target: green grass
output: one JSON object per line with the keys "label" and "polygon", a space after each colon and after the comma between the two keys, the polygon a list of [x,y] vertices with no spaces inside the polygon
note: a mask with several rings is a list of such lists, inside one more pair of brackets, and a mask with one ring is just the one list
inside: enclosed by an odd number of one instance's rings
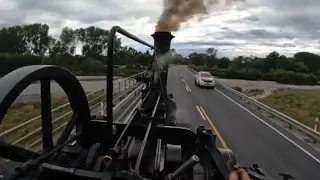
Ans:
{"label": "green grass", "polygon": [[285,114],[312,128],[313,128],[315,122],[315,118],[320,117],[320,90],[305,90],[283,89],[279,89],[281,90],[276,90],[270,95],[266,97],[259,99],[259,101]]}
{"label": "green grass", "polygon": [[230,87],[233,89],[237,91],[242,93],[243,91],[241,87],[235,86],[237,87]]}
{"label": "green grass", "polygon": [[243,93],[250,97],[256,96],[264,94],[264,90],[262,89],[246,89]]}
{"label": "green grass", "polygon": [[[3,120],[0,127],[0,132],[2,132],[18,125],[35,117],[40,115],[41,109],[41,102],[37,101],[31,101],[24,103],[19,103],[11,106]],[[5,138],[5,142],[12,144],[17,140],[23,137],[37,129],[41,127],[41,118],[40,118],[30,123],[23,127],[9,134]],[[40,129],[39,131],[22,141],[15,144],[20,147],[25,147],[31,144],[42,137],[42,132]],[[67,97],[52,97],[52,109],[62,105],[69,102]],[[64,114],[71,110],[70,104],[52,113],[52,119],[54,120]],[[92,95],[88,96],[88,101],[98,98],[88,104],[91,106],[104,99],[104,96],[100,97],[104,92],[100,91]],[[57,128],[66,122],[70,120],[72,113],[71,113],[66,116],[58,120],[53,123],[53,129]],[[53,134],[56,134],[65,128],[60,128],[61,129]]]}

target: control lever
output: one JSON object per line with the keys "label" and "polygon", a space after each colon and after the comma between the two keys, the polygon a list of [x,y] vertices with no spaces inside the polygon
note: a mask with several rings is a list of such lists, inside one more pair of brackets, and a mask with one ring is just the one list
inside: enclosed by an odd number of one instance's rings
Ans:
{"label": "control lever", "polygon": [[166,180],[170,180],[174,179],[186,170],[190,168],[191,167],[195,166],[196,164],[200,162],[200,160],[198,156],[196,155],[194,155],[184,163],[177,169],[172,173],[168,174],[165,179]]}

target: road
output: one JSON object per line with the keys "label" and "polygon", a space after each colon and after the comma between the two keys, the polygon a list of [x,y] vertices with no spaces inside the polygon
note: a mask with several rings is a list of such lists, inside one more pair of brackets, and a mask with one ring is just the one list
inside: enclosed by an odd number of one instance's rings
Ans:
{"label": "road", "polygon": [[313,149],[307,144],[301,141],[288,132],[274,124],[268,119],[246,105],[241,103],[237,98],[222,89],[205,89],[199,88],[194,85],[194,75],[184,66],[175,66],[170,68],[168,82],[168,92],[173,94],[178,107],[177,117],[178,123],[186,123],[191,125],[194,131],[198,125],[203,125],[208,128],[212,128],[217,134],[218,146],[232,149],[236,156],[239,163],[246,166],[257,164],[264,169],[271,175],[278,178],[278,173],[289,172],[298,180],[309,179],[318,179],[320,176],[320,154]]}
{"label": "road", "polygon": [[[40,83],[36,83],[38,84],[32,84],[27,87],[18,97],[15,101],[14,103],[23,102],[29,101],[40,100]],[[106,81],[104,80],[95,80],[91,81],[80,81],[81,84],[85,92],[88,92],[86,93],[97,91],[106,87]],[[57,83],[53,82],[52,81],[50,90],[53,96],[65,96],[65,92],[63,90]],[[114,91],[118,91],[119,89],[119,85],[120,84],[116,83],[114,85]],[[117,78],[117,80],[114,80],[114,82],[122,81],[120,80],[123,78]],[[120,86],[122,87],[120,88],[124,88],[124,82],[122,82]],[[129,86],[129,82],[127,82],[127,86]]]}

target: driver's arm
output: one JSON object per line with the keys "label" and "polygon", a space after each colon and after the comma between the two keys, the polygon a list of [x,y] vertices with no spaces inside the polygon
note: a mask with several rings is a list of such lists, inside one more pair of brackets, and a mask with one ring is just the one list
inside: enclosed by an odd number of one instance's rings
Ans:
{"label": "driver's arm", "polygon": [[245,170],[241,169],[239,170],[238,170],[231,172],[227,178],[227,180],[251,180],[248,174]]}

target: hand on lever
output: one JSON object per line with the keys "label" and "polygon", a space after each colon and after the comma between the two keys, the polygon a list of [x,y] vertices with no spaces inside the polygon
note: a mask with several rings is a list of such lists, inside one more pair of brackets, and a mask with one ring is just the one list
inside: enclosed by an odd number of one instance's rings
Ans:
{"label": "hand on lever", "polygon": [[227,178],[227,180],[251,180],[251,179],[246,171],[242,169],[238,169],[240,170],[232,171]]}

